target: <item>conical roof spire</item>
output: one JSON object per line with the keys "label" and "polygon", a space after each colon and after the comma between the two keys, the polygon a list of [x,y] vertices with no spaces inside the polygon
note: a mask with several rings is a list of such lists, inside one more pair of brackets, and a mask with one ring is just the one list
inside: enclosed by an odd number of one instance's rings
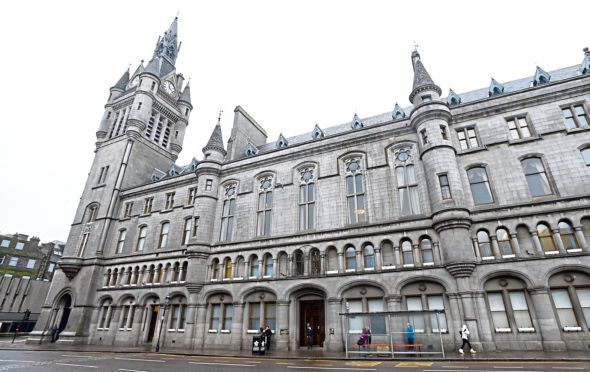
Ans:
{"label": "conical roof spire", "polygon": [[155,48],[153,58],[162,57],[166,59],[174,66],[178,53],[179,49],[179,45],[177,43],[177,24],[178,16],[174,20],[167,31],[165,32],[163,37],[159,38]]}
{"label": "conical roof spire", "polygon": [[129,70],[127,70],[121,77],[118,81],[112,88],[119,89],[124,91],[126,87],[129,82]]}
{"label": "conical roof spire", "polygon": [[190,87],[190,81],[189,81],[183,91],[178,101],[181,102],[181,101],[187,103],[192,106],[191,102]]}
{"label": "conical roof spire", "polygon": [[437,92],[439,96],[442,92],[441,88],[435,84],[422,63],[420,58],[420,54],[415,49],[411,56],[413,67],[414,73],[413,88],[412,92],[409,97],[409,98],[412,103],[414,102],[414,98],[419,92],[427,90],[433,90]]}
{"label": "conical roof spire", "polygon": [[226,153],[223,143],[221,127],[220,122],[219,118],[216,125],[206,146],[202,149],[203,153],[209,150],[215,150],[221,152],[225,157]]}

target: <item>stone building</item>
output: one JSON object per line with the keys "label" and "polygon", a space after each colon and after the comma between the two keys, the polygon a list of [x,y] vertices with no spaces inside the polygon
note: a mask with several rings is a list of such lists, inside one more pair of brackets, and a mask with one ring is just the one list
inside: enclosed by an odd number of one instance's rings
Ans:
{"label": "stone building", "polygon": [[[590,320],[590,137],[588,102],[590,98],[590,53],[585,49],[582,63],[548,72],[538,67],[533,76],[502,83],[492,79],[490,86],[464,94],[450,91],[446,98],[426,70],[417,50],[410,55],[415,81],[408,89],[411,106],[364,118],[354,115],[350,123],[325,128],[317,126],[293,138],[268,139],[266,131],[239,105],[234,112],[233,127],[225,147],[218,121],[200,159],[185,166],[176,165],[192,108],[189,86],[175,69],[178,48],[176,19],[158,43],[149,63],[123,75],[113,87],[98,129],[94,161],[41,317],[32,338],[39,339],[55,324],[62,330],[60,342],[118,345],[155,345],[191,349],[206,347],[239,349],[249,347],[252,332],[265,323],[275,331],[272,348],[284,350],[305,346],[304,328],[308,322],[314,331],[314,347],[343,351],[345,336],[341,313],[443,309],[441,332],[445,347],[456,348],[461,324],[469,325],[476,349],[574,350],[587,348]],[[427,320],[414,326],[426,334],[435,326]],[[382,332],[393,332],[393,324],[384,324]]]}

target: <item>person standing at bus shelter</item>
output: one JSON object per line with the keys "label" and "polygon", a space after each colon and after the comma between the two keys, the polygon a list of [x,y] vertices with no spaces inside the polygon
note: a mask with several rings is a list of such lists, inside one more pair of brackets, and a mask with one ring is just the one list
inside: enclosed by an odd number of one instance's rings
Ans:
{"label": "person standing at bus shelter", "polygon": [[409,352],[410,351],[414,351],[414,330],[413,326],[409,323],[407,323],[406,334],[406,338]]}

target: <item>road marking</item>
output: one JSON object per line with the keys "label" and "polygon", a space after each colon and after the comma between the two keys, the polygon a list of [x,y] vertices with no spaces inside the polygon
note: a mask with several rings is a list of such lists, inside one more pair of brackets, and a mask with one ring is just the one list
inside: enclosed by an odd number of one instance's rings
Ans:
{"label": "road marking", "polygon": [[118,369],[119,371],[134,372],[150,372],[148,371],[138,370],[126,369]]}
{"label": "road marking", "polygon": [[495,366],[494,368],[512,368],[516,369],[519,368],[523,368],[523,366],[503,366],[499,367]]}
{"label": "road marking", "polygon": [[35,363],[35,361],[18,360],[0,360],[0,362],[18,362],[31,363]]}
{"label": "road marking", "polygon": [[275,364],[280,365],[293,365],[296,363],[282,362],[278,362]]}
{"label": "road marking", "polygon": [[364,371],[376,371],[376,369],[374,368],[354,368],[334,367],[320,367],[292,366],[287,366],[287,368],[302,369],[307,369],[334,370],[343,370]]}
{"label": "road marking", "polygon": [[71,357],[86,358],[90,358],[93,356],[79,355],[67,355],[64,354],[60,356],[67,357]]}
{"label": "road marking", "polygon": [[60,363],[56,363],[56,365],[71,366],[76,367],[93,368],[98,368],[98,366],[80,365],[74,364]]}
{"label": "road marking", "polygon": [[150,362],[154,362],[165,363],[165,361],[163,360],[153,360],[149,359],[131,358],[118,358],[116,357],[113,359],[118,360],[122,360],[135,361]]}
{"label": "road marking", "polygon": [[408,362],[400,362],[394,367],[429,367],[433,365],[433,362],[414,362],[410,361]]}
{"label": "road marking", "polygon": [[245,363],[250,363],[259,364],[262,362],[258,361],[245,361]]}
{"label": "road marking", "polygon": [[[463,369],[451,370],[453,369],[434,370],[431,369],[427,370],[426,369],[421,372],[464,372],[464,370]],[[477,369],[472,371],[483,372],[511,372],[513,371],[507,370],[508,371],[494,370],[481,370]],[[522,372],[537,372],[539,371],[534,371],[530,370],[532,371],[519,371]]]}
{"label": "road marking", "polygon": [[217,363],[199,362],[188,362],[189,364],[206,365],[220,365],[227,366],[246,367],[256,367],[255,365],[249,364],[237,364],[221,363]]}
{"label": "road marking", "polygon": [[346,365],[348,365],[360,367],[373,367],[381,364],[382,362],[363,361],[354,361],[352,362],[347,362]]}
{"label": "road marking", "polygon": [[440,367],[447,368],[470,368],[467,366],[459,366],[449,365],[447,366],[442,366]]}
{"label": "road marking", "polygon": [[561,367],[552,367],[552,369],[566,369],[577,370],[581,370],[585,368],[581,367],[569,367],[563,366]]}

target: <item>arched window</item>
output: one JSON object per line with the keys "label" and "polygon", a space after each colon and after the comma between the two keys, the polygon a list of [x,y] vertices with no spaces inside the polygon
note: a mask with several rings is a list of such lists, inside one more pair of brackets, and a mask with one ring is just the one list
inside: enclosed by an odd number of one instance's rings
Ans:
{"label": "arched window", "polygon": [[304,259],[303,252],[299,250],[295,252],[295,274],[296,276],[300,276],[304,275]]}
{"label": "arched window", "polygon": [[414,263],[412,247],[412,243],[408,240],[404,240],[401,244],[401,248],[402,254],[403,265],[413,265]]}
{"label": "arched window", "polygon": [[138,284],[139,276],[139,270],[140,270],[139,266],[136,266],[134,269],[133,275],[133,279],[132,283],[133,285],[137,285]]}
{"label": "arched window", "polygon": [[270,233],[272,217],[272,201],[273,197],[272,184],[272,178],[265,178],[260,181],[260,190],[258,195],[257,214],[257,234],[258,236],[271,234]]}
{"label": "arched window", "polygon": [[117,285],[118,275],[118,269],[114,269],[113,272],[111,286],[115,286]]}
{"label": "arched window", "polygon": [[374,268],[375,266],[375,254],[374,247],[370,244],[368,244],[364,246],[363,250],[364,268]]}
{"label": "arched window", "polygon": [[409,317],[409,322],[413,325],[415,333],[428,333],[431,331],[435,333],[441,332],[445,333],[448,331],[445,310],[446,307],[445,290],[440,284],[431,282],[416,282],[407,285],[401,290],[402,298],[402,307],[405,303],[405,310],[412,311],[435,310],[442,310],[441,314],[432,313],[428,315],[418,314],[415,313]]}
{"label": "arched window", "polygon": [[561,328],[565,331],[583,332],[582,326],[585,320],[586,327],[590,326],[590,275],[582,272],[563,272],[553,275],[549,280],[549,284],[552,297],[556,310]]}
{"label": "arched window", "polygon": [[230,185],[226,186],[225,193],[225,199],[223,203],[222,215],[221,219],[220,240],[223,241],[231,241],[232,237],[233,223],[235,210],[236,196],[236,185]]}
{"label": "arched window", "polygon": [[533,332],[534,328],[530,314],[527,297],[526,284],[518,279],[507,277],[501,277],[492,279],[486,282],[484,286],[486,293],[492,320],[494,327],[496,333],[512,333],[514,328],[519,332]]}
{"label": "arched window", "polygon": [[259,260],[257,256],[255,255],[250,258],[250,262],[249,275],[251,277],[258,277],[259,273]]}
{"label": "arched window", "polygon": [[147,282],[148,284],[152,284],[155,276],[155,266],[153,265],[152,264],[149,268],[149,273]]}
{"label": "arched window", "polygon": [[144,249],[145,242],[147,233],[147,226],[141,226],[139,232],[138,239],[136,247],[136,251],[139,252],[143,251]]}
{"label": "arched window", "polygon": [[127,277],[126,281],[126,285],[130,285],[131,283],[132,277],[132,273],[133,269],[132,267],[128,267],[126,271]]}
{"label": "arched window", "polygon": [[338,259],[338,253],[336,248],[334,247],[328,247],[326,252],[327,262],[327,267],[326,272],[327,274],[331,274],[338,273],[339,268]]}
{"label": "arched window", "polygon": [[230,279],[232,274],[232,262],[230,258],[227,258],[225,262],[224,279]]}
{"label": "arched window", "polygon": [[212,275],[212,279],[214,280],[218,280],[219,278],[220,271],[219,262],[217,259],[214,259],[212,263],[212,267],[211,269]]}
{"label": "arched window", "polygon": [[507,229],[502,228],[498,228],[496,232],[496,234],[497,240],[501,255],[504,257],[506,256],[510,256],[514,254],[513,248],[511,243],[510,236]]}
{"label": "arched window", "polygon": [[179,282],[180,280],[180,263],[178,262],[176,262],[173,267],[173,282]]}
{"label": "arched window", "polygon": [[315,227],[315,185],[313,181],[313,175],[314,169],[306,168],[301,171],[301,183],[299,187],[299,230],[314,229]]}
{"label": "arched window", "polygon": [[96,219],[97,214],[98,210],[98,205],[94,204],[90,206],[89,206],[87,210],[87,216],[86,223],[89,223],[95,221]]}
{"label": "arched window", "polygon": [[529,187],[530,192],[533,197],[554,194],[548,180],[545,168],[540,158],[533,157],[522,160],[521,164]]}
{"label": "arched window", "polygon": [[158,248],[165,248],[167,244],[168,233],[169,231],[169,225],[171,225],[167,222],[163,224],[162,223],[161,232],[160,234]]}
{"label": "arched window", "polygon": [[121,310],[121,315],[120,317],[121,321],[119,327],[120,330],[131,330],[134,322],[136,306],[133,305],[133,298],[128,298],[122,303]]}
{"label": "arched window", "polygon": [[126,236],[126,230],[124,229],[119,231],[119,235],[118,239],[115,253],[118,254],[122,253],[125,240]]}
{"label": "arched window", "polygon": [[423,263],[426,264],[434,263],[433,255],[432,244],[431,240],[427,238],[423,238],[420,242],[420,249]]}
{"label": "arched window", "polygon": [[346,269],[349,270],[355,270],[356,268],[356,252],[354,247],[351,246],[346,249],[345,253],[346,259]]}
{"label": "arched window", "polygon": [[185,261],[183,264],[182,269],[181,280],[182,282],[186,281],[187,272],[188,268],[188,262]]}
{"label": "arched window", "polygon": [[581,151],[584,161],[586,165],[586,169],[590,172],[590,148],[588,148],[586,149]]}
{"label": "arched window", "polygon": [[264,276],[269,276],[269,277],[273,275],[273,258],[270,254],[266,256],[264,263]]}
{"label": "arched window", "polygon": [[537,226],[537,233],[543,249],[546,252],[557,252],[557,250],[550,227],[544,223],[539,223]]}
{"label": "arched window", "polygon": [[564,248],[569,251],[572,250],[576,250],[580,249],[578,242],[574,233],[574,230],[569,222],[562,221],[558,224],[560,236],[563,243]]}
{"label": "arched window", "polygon": [[111,271],[112,270],[108,269],[106,274],[105,276],[105,280],[104,287],[108,287],[110,283],[111,277]]}
{"label": "arched window", "polygon": [[186,218],[184,224],[182,240],[182,245],[187,245],[189,241],[191,233],[192,227],[192,218]]}
{"label": "arched window", "polygon": [[483,230],[479,230],[477,234],[477,239],[478,247],[480,252],[480,256],[483,258],[493,258],[493,255],[491,247],[489,235],[488,235],[487,231]]}
{"label": "arched window", "polygon": [[396,177],[400,204],[400,215],[404,216],[421,213],[418,189],[418,182],[415,173],[414,165],[410,164],[404,166],[399,166],[395,168]]}
{"label": "arched window", "polygon": [[312,249],[310,252],[310,275],[313,276],[319,276],[321,272],[321,258],[320,253],[318,249]]}
{"label": "arched window", "polygon": [[163,265],[161,264],[159,264],[157,268],[157,275],[155,281],[155,283],[161,284],[162,283],[163,269]]}
{"label": "arched window", "polygon": [[108,330],[110,327],[112,316],[112,311],[111,300],[110,299],[104,301],[101,307],[100,314],[100,318],[98,326],[99,331],[100,330]]}
{"label": "arched window", "polygon": [[469,181],[474,202],[475,205],[493,203],[494,201],[492,195],[488,178],[486,170],[484,167],[476,167],[468,170],[467,173]]}
{"label": "arched window", "polygon": [[366,221],[365,195],[363,181],[363,176],[360,172],[360,159],[356,159],[349,161],[346,167],[346,171],[350,174],[346,176],[346,192],[348,215],[348,223],[357,223]]}

